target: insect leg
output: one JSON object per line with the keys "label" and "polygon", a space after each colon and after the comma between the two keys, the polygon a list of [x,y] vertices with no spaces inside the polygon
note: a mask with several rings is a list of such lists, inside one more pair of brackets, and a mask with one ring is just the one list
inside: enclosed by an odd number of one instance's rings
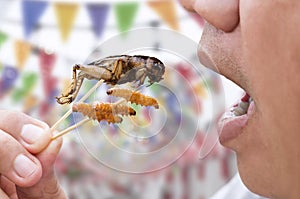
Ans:
{"label": "insect leg", "polygon": [[123,65],[125,64],[123,60],[119,59],[118,60],[114,62],[113,71],[112,69],[113,78],[116,80],[120,79],[121,74],[122,76]]}
{"label": "insect leg", "polygon": [[75,99],[79,92],[81,86],[85,77],[86,78],[89,76],[84,73],[80,72],[75,80],[73,80],[70,91],[65,95],[60,96],[62,97],[57,97],[57,101],[59,104],[63,104],[70,103]]}
{"label": "insect leg", "polygon": [[77,72],[76,72],[79,68],[80,66],[76,64],[76,65],[73,66],[73,75],[72,82],[70,86],[68,91],[66,93],[62,93],[60,97],[56,97],[58,103],[60,104],[71,103],[65,99],[69,97],[68,96],[72,94],[75,90],[77,82]]}
{"label": "insect leg", "polygon": [[61,97],[65,97],[73,93],[76,86],[77,78],[76,70],[77,70],[76,64],[74,67],[73,65],[73,74],[72,81],[67,93],[63,93],[62,92]]}
{"label": "insect leg", "polygon": [[137,71],[135,77],[136,75],[136,82],[139,81],[139,85],[137,86],[141,86],[144,82],[146,78],[147,74],[147,69],[145,68],[141,68],[143,69],[140,69]]}
{"label": "insect leg", "polygon": [[78,76],[78,78],[76,82],[76,85],[74,86],[73,93],[68,96],[68,97],[71,101],[71,102],[75,99],[78,94],[84,79],[85,78],[87,78],[87,75],[83,73],[80,72]]}

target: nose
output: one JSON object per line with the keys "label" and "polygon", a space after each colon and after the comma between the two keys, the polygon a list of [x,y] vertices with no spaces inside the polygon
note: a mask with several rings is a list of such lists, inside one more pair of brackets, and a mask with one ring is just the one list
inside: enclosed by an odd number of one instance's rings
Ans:
{"label": "nose", "polygon": [[225,32],[230,32],[232,31],[236,28],[239,23],[239,0],[195,0],[193,6],[195,11],[203,17],[207,22],[211,24],[217,28],[222,30]]}

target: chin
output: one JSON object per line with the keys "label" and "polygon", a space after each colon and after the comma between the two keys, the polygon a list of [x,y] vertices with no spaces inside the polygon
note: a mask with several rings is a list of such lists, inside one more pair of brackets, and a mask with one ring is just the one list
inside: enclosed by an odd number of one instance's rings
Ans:
{"label": "chin", "polygon": [[254,156],[258,154],[252,154],[252,156],[249,156],[249,154],[237,154],[238,171],[244,185],[252,192],[261,196],[275,199],[273,192],[274,191],[274,187],[272,187],[274,178],[270,177],[269,175],[270,171],[266,168],[265,163],[257,159],[260,159]]}
{"label": "chin", "polygon": [[[270,151],[270,146],[266,144],[264,135],[268,132],[264,130],[263,125],[264,122],[260,114],[256,111],[254,105],[254,110],[252,110],[250,116],[246,116],[246,122],[241,122],[242,126],[243,127],[239,126],[239,129],[235,129],[233,134],[229,133],[229,135],[223,135],[233,128],[232,126],[227,127],[228,129],[221,133],[220,138],[220,143],[224,146],[233,150],[236,154],[238,171],[245,186],[252,192],[261,196],[269,198],[279,198],[274,196],[279,189],[278,187],[274,187],[274,180],[278,180],[279,174],[275,172],[279,169],[274,161]],[[240,118],[234,119],[233,118],[232,121],[234,126]],[[230,125],[230,122],[226,121],[226,125]],[[278,176],[275,179],[274,176]]]}

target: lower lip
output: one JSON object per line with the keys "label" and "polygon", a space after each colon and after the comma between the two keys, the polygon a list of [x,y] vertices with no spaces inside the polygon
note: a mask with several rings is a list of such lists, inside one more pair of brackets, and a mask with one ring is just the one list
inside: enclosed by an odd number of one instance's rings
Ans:
{"label": "lower lip", "polygon": [[253,114],[255,105],[253,101],[252,101],[249,106],[247,114],[239,116],[222,119],[221,120],[219,126],[219,131],[218,129],[219,135],[219,139],[222,144],[223,144],[238,137],[243,131],[243,130],[247,125],[248,121],[252,114]]}

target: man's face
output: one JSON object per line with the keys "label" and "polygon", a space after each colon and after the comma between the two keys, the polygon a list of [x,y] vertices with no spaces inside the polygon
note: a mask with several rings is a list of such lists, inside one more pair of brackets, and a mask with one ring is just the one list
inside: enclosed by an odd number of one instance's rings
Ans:
{"label": "man's face", "polygon": [[202,63],[233,81],[244,89],[251,97],[253,101],[246,114],[225,120],[223,128],[220,132],[220,140],[223,145],[236,151],[239,171],[244,183],[252,191],[265,196],[277,198],[300,198],[299,192],[300,186],[300,80],[300,0],[185,0],[181,0],[182,4],[189,10],[198,12],[209,23],[205,25],[199,47],[198,54]]}

